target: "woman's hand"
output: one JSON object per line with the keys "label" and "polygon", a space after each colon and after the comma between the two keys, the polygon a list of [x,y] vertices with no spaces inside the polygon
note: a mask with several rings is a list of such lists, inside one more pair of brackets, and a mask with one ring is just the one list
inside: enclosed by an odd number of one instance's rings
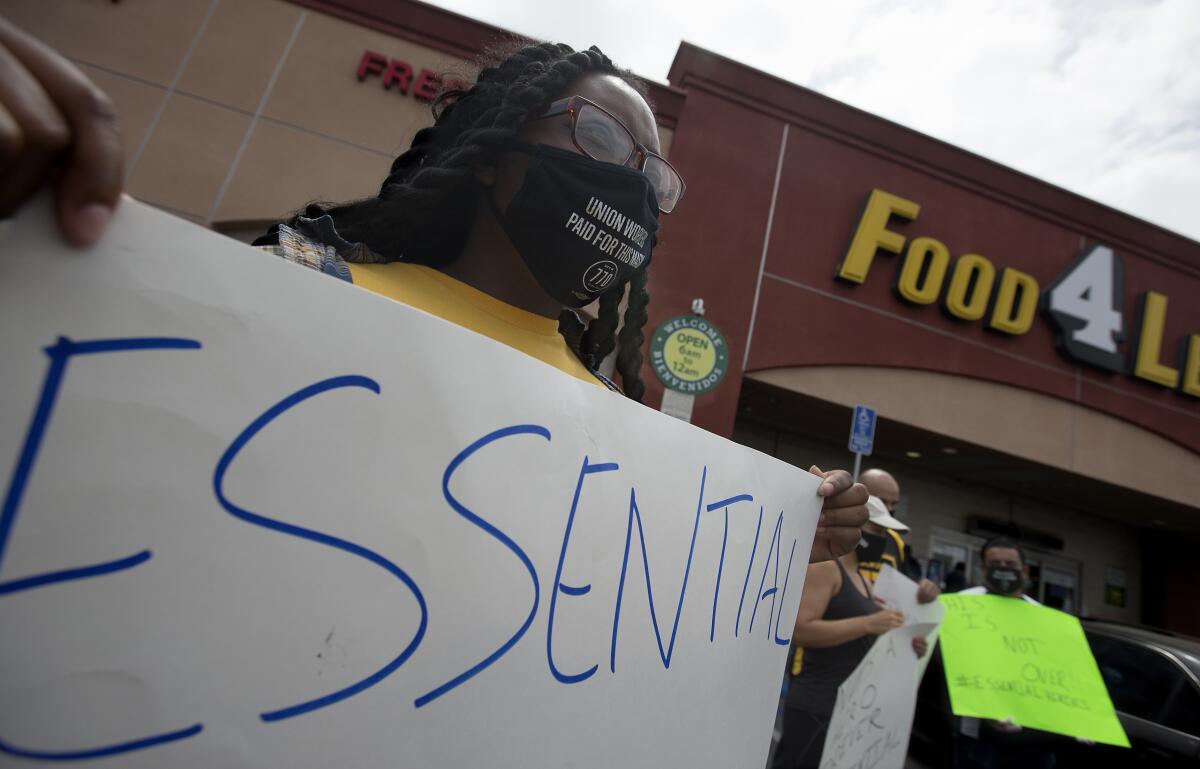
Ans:
{"label": "woman's hand", "polygon": [[120,199],[123,177],[122,143],[117,117],[109,98],[66,59],[0,17],[0,218],[6,217],[47,181],[53,181],[57,217],[61,234],[71,245],[82,246],[93,244],[102,235]]}
{"label": "woman's hand", "polygon": [[917,600],[919,604],[927,604],[937,600],[941,593],[941,591],[937,584],[928,579],[922,579],[918,585]]}
{"label": "woman's hand", "polygon": [[928,653],[928,643],[924,637],[916,637],[912,639],[912,645],[914,652],[918,658],[922,658]]}
{"label": "woman's hand", "polygon": [[861,538],[861,527],[868,519],[867,501],[868,493],[864,485],[855,483],[847,470],[837,470],[824,472],[814,465],[809,472],[825,479],[818,490],[818,494],[825,498],[810,556],[810,563],[831,560],[854,550]]}
{"label": "woman's hand", "polygon": [[864,634],[880,635],[904,625],[904,614],[898,611],[887,609],[883,610],[862,616],[861,621]]}

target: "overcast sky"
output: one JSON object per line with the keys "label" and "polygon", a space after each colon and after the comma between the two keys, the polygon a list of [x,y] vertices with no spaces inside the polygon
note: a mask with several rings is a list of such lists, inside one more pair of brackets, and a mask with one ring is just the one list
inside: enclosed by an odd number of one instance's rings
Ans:
{"label": "overcast sky", "polygon": [[598,44],[617,64],[664,83],[679,42],[685,40],[982,155],[1200,241],[1200,0],[735,0],[725,3],[670,0],[432,0],[433,4],[532,37],[562,41],[577,47]]}

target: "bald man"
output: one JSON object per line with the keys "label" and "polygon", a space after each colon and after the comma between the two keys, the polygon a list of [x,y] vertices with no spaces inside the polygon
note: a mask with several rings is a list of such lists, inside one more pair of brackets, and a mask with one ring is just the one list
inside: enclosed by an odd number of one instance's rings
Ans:
{"label": "bald man", "polygon": [[[859,559],[859,570],[863,577],[874,583],[884,563],[888,563],[905,575],[919,582],[918,598],[921,603],[932,602],[940,593],[940,589],[931,581],[922,577],[920,564],[911,554],[899,532],[891,528],[871,527],[867,525],[863,531],[867,546],[865,550],[860,544]],[[894,514],[901,497],[899,483],[889,472],[876,468],[870,468],[861,473],[859,480],[867,489],[870,495],[879,498],[890,514]]]}

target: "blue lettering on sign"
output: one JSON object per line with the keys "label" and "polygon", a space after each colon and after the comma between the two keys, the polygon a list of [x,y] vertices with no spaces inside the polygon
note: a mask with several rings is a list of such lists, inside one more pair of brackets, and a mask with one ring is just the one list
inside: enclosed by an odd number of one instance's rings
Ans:
{"label": "blue lettering on sign", "polygon": [[[772,600],[771,613],[768,618],[768,624],[774,614],[776,603],[776,595],[778,588],[779,542],[783,515],[782,510],[777,519],[771,542],[768,546],[767,556],[763,566],[763,572],[760,580],[759,595],[752,612],[748,630],[748,633],[752,633],[755,618],[758,607],[767,596],[771,596]],[[764,592],[765,577],[773,554],[775,559],[775,568],[773,586]]]}
{"label": "blue lettering on sign", "polygon": [[524,622],[514,635],[479,663],[415,700],[416,707],[423,707],[478,674],[504,656],[528,630],[536,614],[539,605],[540,589],[536,570],[528,556],[513,540],[493,525],[462,505],[449,491],[450,479],[463,462],[477,451],[492,443],[516,435],[538,435],[550,441],[552,436],[547,428],[536,425],[516,425],[494,431],[477,440],[457,455],[450,463],[444,473],[442,486],[445,499],[456,512],[497,540],[517,556],[528,572],[532,582],[534,592],[532,606]]}
{"label": "blue lettering on sign", "polygon": [[270,722],[292,718],[336,703],[353,696],[382,681],[402,665],[417,649],[426,631],[428,613],[424,597],[418,586],[406,572],[386,558],[360,545],[333,536],[266,517],[237,506],[226,497],[223,486],[225,476],[234,459],[253,437],[273,421],[291,409],[320,394],[340,388],[357,387],[380,393],[380,387],[375,381],[364,376],[348,375],[327,379],[308,386],[288,396],[265,411],[237,436],[219,460],[213,475],[213,488],[218,501],[225,510],[235,517],[249,523],[346,552],[380,566],[401,581],[412,593],[420,608],[421,619],[413,638],[397,657],[373,674],[347,687],[315,699],[259,714],[263,721]]}
{"label": "blue lettering on sign", "polygon": [[575,587],[566,585],[561,582],[562,570],[585,475],[618,470],[617,463],[589,464],[589,458],[585,456],[578,478],[564,534],[553,587],[551,593],[547,630],[546,651],[548,664],[554,677],[562,683],[578,683],[592,676],[598,669],[598,665],[594,665],[589,669],[579,674],[563,674],[554,663],[552,642],[557,598],[560,591],[568,595],[581,596],[590,591],[591,584]]}
{"label": "blue lettering on sign", "polygon": [[790,552],[788,565],[785,574],[782,591],[779,595],[780,611],[776,616],[775,630],[773,635],[775,643],[782,646],[790,646],[791,636],[780,638],[779,633],[779,624],[783,614],[782,608],[785,602],[786,592],[787,587],[790,577],[790,571],[796,547],[797,541],[793,540],[792,546]]}
{"label": "blue lettering on sign", "polygon": [[742,613],[746,591],[748,587],[750,577],[757,549],[757,545],[760,537],[763,514],[763,508],[761,505],[751,554],[748,562],[735,625],[735,637],[738,637],[740,630],[740,620]]}
{"label": "blue lettering on sign", "polygon": [[714,642],[718,600],[728,537],[729,506],[741,501],[753,501],[753,497],[749,494],[741,494],[733,497],[710,504],[705,507],[708,512],[718,509],[723,509],[724,515],[724,523],[721,552],[719,560],[713,599],[710,626],[710,643]]}
{"label": "blue lettering on sign", "polygon": [[[0,571],[2,571],[6,548],[43,439],[57,400],[70,358],[80,355],[152,350],[192,350],[201,348],[200,342],[190,339],[154,337],[122,338],[76,342],[60,336],[55,345],[44,349],[50,361],[39,399],[11,476],[0,514]],[[200,723],[183,729],[110,745],[64,751],[31,749],[0,739],[0,752],[22,758],[50,761],[72,761],[93,759],[139,750],[190,737],[203,731]],[[0,583],[0,596],[55,584],[101,576],[135,567],[152,558],[148,549],[127,557],[97,564],[46,573]]]}
{"label": "blue lettering on sign", "polygon": [[[767,558],[763,566],[763,574],[760,580],[759,595],[752,613],[748,632],[752,632],[755,615],[759,604],[769,595],[773,601],[768,619],[768,625],[773,614],[776,622],[770,635],[776,644],[785,646],[790,644],[790,638],[780,638],[778,634],[780,621],[783,615],[783,606],[785,602],[787,585],[790,579],[790,571],[794,556],[797,541],[793,539],[781,591],[778,575],[782,529],[783,512],[781,509],[767,553]],[[773,555],[775,562],[772,587],[763,590],[767,570]],[[775,612],[778,603],[779,613]]]}
{"label": "blue lettering on sign", "polygon": [[201,732],[204,727],[200,724],[196,724],[180,730],[122,743],[99,747],[72,751],[50,751],[25,749],[0,739],[0,752],[22,758],[47,761],[76,761],[96,759],[153,747],[166,743],[173,742],[193,736]]}
{"label": "blue lettering on sign", "polygon": [[685,594],[694,552],[703,501],[707,471],[707,467],[703,467],[692,536],[669,643],[664,651],[661,633],[656,616],[651,579],[649,572],[648,556],[641,516],[636,503],[636,491],[631,488],[629,513],[626,540],[615,608],[610,653],[610,671],[615,673],[615,665],[618,627],[632,536],[633,523],[636,519],[644,570],[650,614],[661,658],[665,668],[669,669],[677,634]]}
{"label": "blue lettering on sign", "polygon": [[[349,554],[382,568],[406,587],[420,611],[420,620],[413,636],[392,660],[366,678],[322,696],[258,714],[263,722],[282,721],[333,705],[361,693],[388,678],[415,654],[426,634],[430,614],[423,593],[412,577],[391,560],[361,545],[242,508],[229,499],[224,485],[234,462],[257,435],[283,415],[319,395],[346,388],[360,388],[379,395],[381,385],[366,376],[348,375],[325,379],[298,390],[264,411],[234,438],[217,461],[212,478],[213,494],[223,510],[242,522]],[[198,341],[173,338],[134,338],[75,342],[63,337],[45,351],[51,362],[0,510],[0,575],[13,528],[71,358],[78,355],[141,350],[201,349]],[[729,508],[741,502],[754,502],[752,494],[739,494],[705,505],[707,466],[702,469],[691,538],[669,638],[658,620],[643,520],[633,486],[630,490],[626,536],[612,624],[610,670],[615,673],[618,633],[635,523],[641,554],[650,618],[664,670],[671,668],[703,511],[723,511],[723,530],[710,616],[710,643],[714,642],[718,607],[729,535]],[[413,701],[416,708],[423,707],[473,678],[507,654],[530,628],[541,604],[538,573],[528,555],[511,537],[458,501],[449,489],[456,472],[476,453],[493,444],[516,436],[531,435],[551,441],[550,430],[536,424],[518,424],[488,433],[459,452],[444,469],[441,493],[452,510],[510,551],[527,571],[533,590],[532,605],[515,633],[479,662]],[[591,592],[591,584],[569,585],[561,581],[586,476],[619,470],[617,463],[594,463],[584,456],[566,520],[549,603],[546,642],[546,660],[554,678],[565,685],[585,681],[597,672],[598,664],[574,674],[562,671],[554,658],[553,640],[560,594],[579,598]],[[33,760],[68,761],[95,759],[143,749],[195,736],[205,728],[199,723],[182,729],[108,745],[67,750],[44,750],[25,747],[0,739],[0,753]],[[769,545],[747,630],[752,633],[759,604],[771,597],[768,626],[775,622],[770,634],[775,644],[786,645],[790,639],[778,637],[796,544],[793,540],[782,588],[779,581],[783,515],[780,511]],[[136,568],[153,557],[148,549],[114,560],[0,581],[0,596]],[[761,505],[735,622],[735,638],[740,635],[740,622],[762,531],[764,509]],[[764,583],[774,559],[773,585]]]}

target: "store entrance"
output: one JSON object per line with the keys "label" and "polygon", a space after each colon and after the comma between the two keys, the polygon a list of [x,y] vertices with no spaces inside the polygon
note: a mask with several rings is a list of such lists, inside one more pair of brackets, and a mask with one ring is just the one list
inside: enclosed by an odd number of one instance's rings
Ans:
{"label": "store entrance", "polygon": [[1052,555],[1031,551],[1029,555],[1030,565],[1030,578],[1033,585],[1030,589],[1030,593],[1046,606],[1074,614],[1079,614],[1079,600],[1078,595],[1081,579],[1079,562]]}
{"label": "store entrance", "polygon": [[[925,566],[927,576],[942,584],[982,585],[978,549],[988,537],[1005,536],[1021,543],[1030,565],[1029,595],[1045,605],[1077,615],[1127,622],[1145,621],[1164,627],[1195,628],[1192,593],[1181,587],[1200,547],[1200,538],[1171,528],[1177,522],[1200,529],[1200,519],[1182,506],[1136,489],[1074,474],[1013,455],[899,422],[880,412],[873,455],[863,464],[891,472],[902,486],[898,517],[911,528],[906,538],[912,552]],[[733,439],[800,467],[850,467],[854,461],[846,446],[852,408],[748,378],[743,384]],[[962,579],[951,576],[958,563],[964,564]],[[1143,613],[1143,599],[1152,596],[1149,612]],[[1151,577],[1143,583],[1143,564]]]}
{"label": "store entrance", "polygon": [[[1024,548],[1028,560],[1030,583],[1026,593],[1046,606],[1074,614],[1079,614],[1079,586],[1081,582],[1081,565],[1079,561],[1036,549]],[[983,584],[982,565],[979,552],[986,539],[982,537],[941,527],[933,527],[930,535],[929,548],[930,557],[925,573],[945,587],[945,578],[959,562],[965,564],[968,586]]]}

